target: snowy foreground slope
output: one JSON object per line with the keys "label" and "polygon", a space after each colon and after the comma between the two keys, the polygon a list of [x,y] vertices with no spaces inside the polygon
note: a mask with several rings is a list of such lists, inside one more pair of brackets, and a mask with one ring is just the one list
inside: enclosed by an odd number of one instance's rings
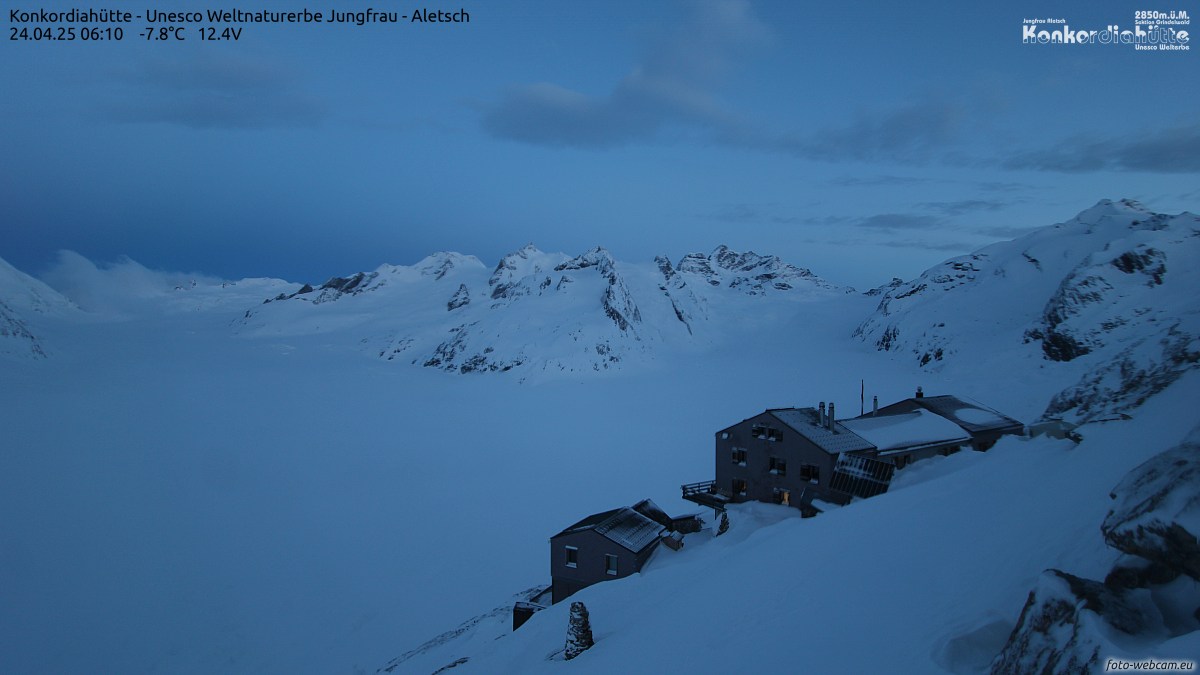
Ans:
{"label": "snowy foreground slope", "polygon": [[[1118,554],[1099,536],[1112,489],[1133,466],[1180,441],[1196,422],[1195,342],[1183,342],[1178,362],[1149,349],[1152,370],[1167,374],[1150,388],[1087,379],[1132,346],[1193,332],[1194,216],[1148,217],[1168,226],[1138,230],[1121,212],[1134,204],[1101,203],[1119,214],[1041,231],[1050,247],[1060,234],[1076,238],[1051,278],[1007,289],[1029,271],[1017,266],[936,295],[925,290],[904,298],[856,294],[773,258],[726,250],[628,265],[597,249],[574,256],[521,249],[492,268],[461,254],[437,254],[411,267],[391,266],[311,285],[258,278],[233,282],[92,266],[54,292],[16,271],[0,280],[0,298],[44,350],[36,357],[23,334],[0,337],[0,489],[0,672],[371,673],[464,621],[510,603],[514,593],[548,582],[547,538],[584,515],[651,497],[673,514],[696,509],[678,498],[678,484],[712,478],[713,431],[770,407],[835,401],[842,414],[855,411],[861,382],[884,403],[924,390],[970,396],[1024,421],[1035,421],[1067,390],[1102,395],[1115,411],[1079,414],[1084,442],[1008,439],[986,454],[963,453],[904,470],[893,493],[805,521],[780,507],[740,507],[725,538],[691,537],[682,552],[661,551],[644,574],[581,592],[591,611],[597,646],[569,664],[545,659],[563,645],[566,606],[543,611],[516,634],[499,614],[406,660],[391,671],[427,673],[467,657],[453,672],[521,673],[568,667],[581,672],[757,671],[813,662],[813,672],[978,672],[999,650],[1044,568],[1100,579]],[[1091,351],[1058,361],[1046,352],[1049,304],[1086,276],[1102,278],[1114,290],[1052,326]],[[1200,651],[1183,637],[1158,643],[1154,656],[1185,656]],[[895,325],[905,349],[880,350],[876,338]],[[927,336],[943,349],[942,359],[920,363]],[[25,288],[59,309],[35,311]],[[1003,293],[1020,293],[1028,302],[996,303]]]}
{"label": "snowy foreground slope", "polygon": [[[798,668],[817,673],[983,673],[1005,643],[1027,596],[1044,570],[1052,567],[1102,579],[1120,553],[1106,546],[1098,530],[1112,504],[1108,493],[1133,467],[1186,436],[1196,421],[1185,402],[1200,395],[1200,378],[1193,372],[1168,395],[1146,405],[1135,420],[1085,428],[1086,438],[1078,447],[1069,441],[1006,439],[986,454],[965,453],[914,466],[891,493],[807,520],[783,506],[755,504],[732,507],[730,532],[721,538],[691,535],[680,552],[661,549],[643,573],[622,581],[590,587],[572,597],[588,606],[597,645],[567,665],[561,659],[570,602],[537,613],[519,630],[510,634],[510,613],[472,628],[500,639],[456,639],[412,657],[390,672],[429,672],[466,656],[454,673],[629,672],[768,672]],[[1196,659],[1200,654],[1200,624],[1172,642],[1116,636],[1104,657]]]}

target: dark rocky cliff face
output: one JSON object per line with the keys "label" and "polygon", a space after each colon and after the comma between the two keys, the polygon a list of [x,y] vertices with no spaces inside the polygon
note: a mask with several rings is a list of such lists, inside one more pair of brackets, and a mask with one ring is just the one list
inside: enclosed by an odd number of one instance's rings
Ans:
{"label": "dark rocky cliff face", "polygon": [[[1033,673],[1046,674],[1103,672],[1106,658],[1127,654],[1122,645],[1136,645],[1150,655],[1155,644],[1182,635],[1200,631],[1200,594],[1195,583],[1200,575],[1200,437],[1199,427],[1187,441],[1145,462],[1125,477],[1112,493],[1114,505],[1100,528],[1107,544],[1128,554],[1116,563],[1103,582],[1081,578],[1058,570],[1046,570],[1029,596],[1008,642],[992,664],[992,675]],[[1162,654],[1162,658],[1186,656]]]}

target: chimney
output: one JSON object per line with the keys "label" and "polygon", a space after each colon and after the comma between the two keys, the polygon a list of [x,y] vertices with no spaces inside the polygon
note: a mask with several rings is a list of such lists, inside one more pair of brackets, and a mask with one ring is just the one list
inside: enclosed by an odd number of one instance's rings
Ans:
{"label": "chimney", "polygon": [[921,386],[918,386],[916,392],[915,397],[918,398],[923,398],[924,396],[923,390]]}
{"label": "chimney", "polygon": [[825,401],[820,401],[818,409],[818,426],[825,426]]}
{"label": "chimney", "polygon": [[829,404],[827,422],[827,427],[830,431],[834,431],[835,417],[834,403],[830,402]]}
{"label": "chimney", "polygon": [[878,397],[876,394],[873,398],[873,409],[872,414],[873,416],[877,415],[878,409]]}

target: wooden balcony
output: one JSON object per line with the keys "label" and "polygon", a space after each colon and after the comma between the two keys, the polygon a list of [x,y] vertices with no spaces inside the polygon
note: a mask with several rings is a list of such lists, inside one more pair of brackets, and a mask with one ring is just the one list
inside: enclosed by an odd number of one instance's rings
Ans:
{"label": "wooden balcony", "polygon": [[716,487],[716,481],[706,481],[702,482],[681,485],[683,499],[720,511],[724,511],[727,504],[732,501],[730,496]]}

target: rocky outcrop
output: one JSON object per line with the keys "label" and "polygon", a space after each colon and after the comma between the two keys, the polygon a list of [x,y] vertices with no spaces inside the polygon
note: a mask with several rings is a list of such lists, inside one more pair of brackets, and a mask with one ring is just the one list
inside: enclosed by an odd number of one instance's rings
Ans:
{"label": "rocky outcrop", "polygon": [[504,372],[522,364],[525,358],[500,358],[492,347],[486,347],[478,351],[471,350],[469,343],[470,330],[477,323],[460,325],[449,330],[450,337],[436,346],[433,355],[423,362],[423,366],[462,373],[485,372]]}
{"label": "rocky outcrop", "polygon": [[947,318],[959,318],[962,313],[957,308],[947,311],[937,311],[938,304],[953,304],[963,294],[955,289],[973,286],[989,263],[990,255],[983,251],[949,260],[927,271],[915,280],[904,282],[897,279],[866,294],[882,296],[874,314],[853,330],[852,337],[871,342],[876,349],[882,351],[909,351],[922,366],[941,361],[958,350],[954,340],[958,326],[947,327]]}
{"label": "rocky outcrop", "polygon": [[721,244],[711,254],[693,253],[684,256],[676,267],[679,273],[697,278],[712,286],[741,290],[749,295],[761,295],[769,293],[790,291],[798,289],[809,290],[816,289],[848,293],[854,290],[833,284],[822,279],[808,269],[796,267],[784,262],[776,256],[762,255],[752,252],[738,253]]}
{"label": "rocky outcrop", "polygon": [[529,294],[532,289],[521,281],[528,276],[542,273],[542,265],[536,260],[544,255],[531,242],[518,251],[508,254],[500,260],[488,281],[488,286],[492,289],[490,297],[494,300],[500,300],[511,299]]}
{"label": "rocky outcrop", "polygon": [[1173,383],[1185,372],[1200,365],[1200,338],[1176,322],[1161,329],[1159,334],[1139,339],[1107,361],[1087,371],[1076,384],[1056,394],[1051,400],[1044,414],[1048,418],[1070,418],[1078,423],[1124,415]]}
{"label": "rocky outcrop", "polygon": [[447,310],[452,311],[470,304],[470,295],[466,284],[460,284],[458,289],[452,297],[447,303]]}
{"label": "rocky outcrop", "polygon": [[34,335],[11,307],[0,300],[0,354],[6,354],[31,357],[37,359],[45,358],[46,354],[38,337]]}
{"label": "rocky outcrop", "polygon": [[[1200,427],[1183,443],[1160,454],[1132,470],[1111,492],[1115,503],[1100,528],[1107,544],[1125,553],[1102,582],[1085,579],[1057,570],[1046,570],[1028,598],[1009,640],[992,665],[993,675],[1019,673],[1088,673],[1102,670],[1100,659],[1123,654],[1124,635],[1143,650],[1152,650],[1154,644],[1200,630],[1200,595],[1195,594],[1195,580],[1200,580],[1200,547],[1196,535],[1200,530]],[[1191,578],[1184,585],[1177,583],[1183,577]]]}
{"label": "rocky outcrop", "polygon": [[378,272],[366,273],[360,272],[346,277],[332,277],[320,286],[315,288],[309,284],[305,284],[299,289],[292,293],[282,293],[272,298],[264,300],[263,304],[294,299],[298,298],[316,304],[334,301],[346,296],[358,295],[373,288],[372,284],[379,276]]}
{"label": "rocky outcrop", "polygon": [[605,313],[622,332],[630,331],[633,325],[642,321],[641,313],[626,285],[615,269],[615,263],[608,251],[601,247],[597,247],[587,252],[553,267],[556,272],[593,268],[607,283],[602,300],[602,306]]}
{"label": "rocky outcrop", "polygon": [[1149,460],[1130,473],[1113,491],[1114,506],[1100,527],[1106,542],[1114,548],[1146,560],[1155,565],[1200,581],[1200,435]]}
{"label": "rocky outcrop", "polygon": [[901,286],[905,283],[904,280],[894,276],[889,282],[864,292],[864,295],[871,296],[881,296],[886,294]]}
{"label": "rocky outcrop", "polygon": [[1146,593],[1111,588],[1100,582],[1088,580],[1056,570],[1048,570],[1042,574],[1035,589],[1030,593],[1010,638],[992,665],[993,675],[1031,674],[1084,675],[1100,670],[1100,658],[1118,653],[1109,639],[1107,626],[1130,635],[1160,631],[1161,617]]}
{"label": "rocky outcrop", "polygon": [[693,324],[699,319],[708,318],[703,302],[696,296],[683,278],[675,269],[668,258],[664,256],[658,256],[654,259],[662,278],[658,288],[670,300],[672,310],[677,318],[687,329],[689,334],[693,334]]}

